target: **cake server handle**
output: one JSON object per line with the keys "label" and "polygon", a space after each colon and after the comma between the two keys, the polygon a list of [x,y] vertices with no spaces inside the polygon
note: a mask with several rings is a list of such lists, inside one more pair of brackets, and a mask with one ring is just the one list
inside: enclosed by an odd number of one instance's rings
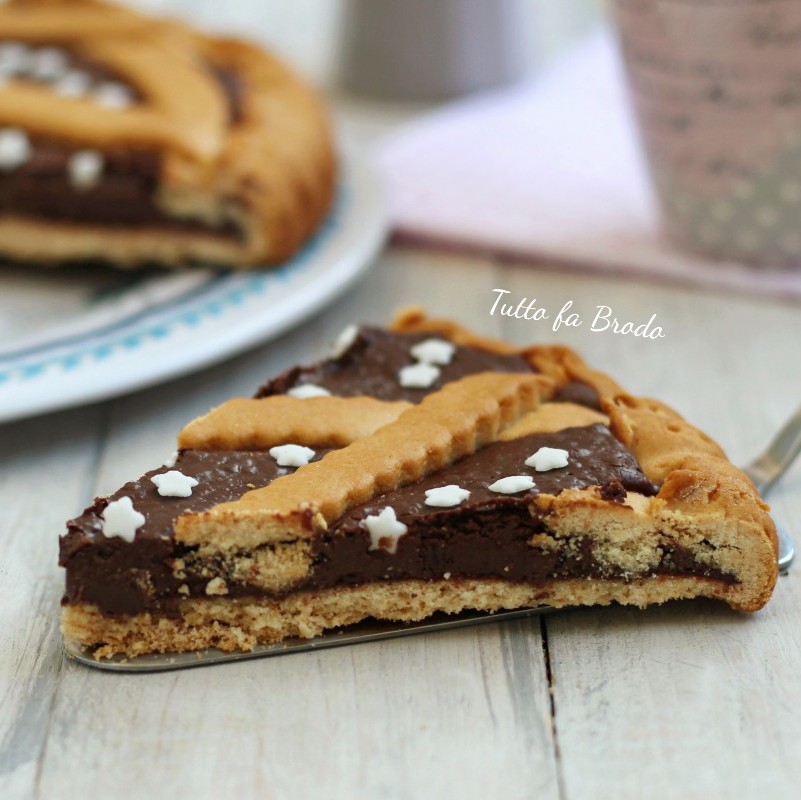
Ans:
{"label": "cake server handle", "polygon": [[[775,436],[766,449],[742,470],[751,478],[761,495],[766,495],[780,477],[787,471],[801,451],[801,406]],[[795,551],[793,542],[786,530],[778,529],[779,545],[779,567],[782,572],[786,571],[794,559]]]}
{"label": "cake server handle", "polygon": [[788,469],[801,451],[801,406],[773,438],[766,450],[743,469],[755,484],[760,494],[765,494]]}

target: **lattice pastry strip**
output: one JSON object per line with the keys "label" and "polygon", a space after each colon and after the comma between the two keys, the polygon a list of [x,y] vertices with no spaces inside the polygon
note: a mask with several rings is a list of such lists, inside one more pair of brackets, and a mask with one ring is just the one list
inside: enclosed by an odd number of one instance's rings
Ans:
{"label": "lattice pastry strip", "polygon": [[412,405],[405,402],[384,402],[368,397],[349,398],[327,397],[314,397],[302,399],[285,396],[274,396],[261,399],[236,399],[228,401],[205,415],[194,420],[181,431],[178,440],[179,447],[203,450],[261,450],[290,442],[311,447],[338,448],[370,435],[381,427],[394,421]]}

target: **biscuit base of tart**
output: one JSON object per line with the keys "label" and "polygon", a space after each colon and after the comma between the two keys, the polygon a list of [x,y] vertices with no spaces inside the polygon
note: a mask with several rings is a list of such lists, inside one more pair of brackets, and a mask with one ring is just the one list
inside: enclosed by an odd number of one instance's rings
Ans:
{"label": "biscuit base of tart", "polygon": [[540,586],[496,580],[455,579],[434,581],[414,580],[299,593],[280,600],[261,598],[206,598],[181,600],[178,617],[148,613],[117,617],[104,615],[95,605],[84,603],[64,608],[61,626],[65,638],[92,647],[95,658],[189,651],[214,648],[227,652],[251,650],[258,645],[272,644],[294,638],[307,639],[369,619],[384,620],[402,623],[421,621],[437,613],[456,614],[469,610],[491,612],[547,606],[555,608],[618,604],[643,608],[673,600],[704,598],[719,599],[741,610],[752,611],[760,607],[740,588],[713,578],[658,576],[628,581],[579,579],[553,581]]}

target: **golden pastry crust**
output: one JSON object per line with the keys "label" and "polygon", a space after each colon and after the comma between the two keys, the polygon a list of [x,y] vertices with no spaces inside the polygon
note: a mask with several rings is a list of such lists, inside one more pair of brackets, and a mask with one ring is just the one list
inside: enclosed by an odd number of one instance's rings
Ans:
{"label": "golden pastry crust", "polygon": [[[151,199],[155,210],[168,222],[192,222],[191,231],[155,222],[113,225],[81,220],[34,217],[7,208],[0,226],[0,252],[14,259],[51,263],[96,258],[127,268],[151,261],[174,267],[199,262],[248,268],[282,260],[293,253],[315,229],[331,205],[336,176],[336,163],[327,116],[316,94],[278,59],[249,43],[204,35],[174,20],[158,19],[94,0],[13,0],[0,8],[0,39],[22,41],[34,46],[54,42],[112,71],[141,95],[141,100],[125,108],[106,108],[86,98],[62,97],[47,86],[24,80],[11,81],[0,93],[0,127],[23,129],[32,138],[61,142],[67,148],[96,149],[99,153],[148,150],[159,157],[159,180]],[[216,72],[237,76],[236,119],[230,101]]]}

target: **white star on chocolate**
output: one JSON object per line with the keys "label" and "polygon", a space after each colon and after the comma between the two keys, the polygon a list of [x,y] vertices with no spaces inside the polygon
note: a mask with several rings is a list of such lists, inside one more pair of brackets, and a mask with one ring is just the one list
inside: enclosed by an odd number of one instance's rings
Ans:
{"label": "white star on chocolate", "polygon": [[543,472],[568,466],[569,456],[568,451],[560,448],[541,447],[538,451],[525,460],[526,465],[532,467],[538,472]]}
{"label": "white star on chocolate", "polygon": [[471,493],[455,484],[425,490],[426,499],[425,505],[436,507],[453,507],[458,505],[468,499]]}
{"label": "white star on chocolate", "polygon": [[452,360],[457,347],[447,340],[432,338],[418,343],[411,348],[411,354],[417,361],[429,364],[438,365],[448,365]]}
{"label": "white star on chocolate", "polygon": [[97,85],[92,94],[95,101],[98,105],[108,109],[121,109],[129,107],[134,102],[134,97],[130,89],[123,84],[113,81],[106,81]]}
{"label": "white star on chocolate", "polygon": [[488,486],[489,490],[501,494],[514,494],[532,489],[535,485],[533,477],[525,475],[516,475],[514,476],[508,476],[500,479]]}
{"label": "white star on chocolate", "polygon": [[398,377],[400,385],[405,388],[430,388],[440,375],[440,369],[433,365],[425,363],[416,363],[402,368],[398,373]]}
{"label": "white star on chocolate", "polygon": [[408,527],[397,519],[395,510],[388,506],[376,515],[369,515],[362,521],[369,533],[371,542],[368,551],[382,549],[392,555],[396,553],[399,539],[408,532]]}
{"label": "white star on chocolate", "polygon": [[177,470],[170,470],[170,471],[152,476],[151,481],[156,485],[159,495],[167,497],[187,497],[191,496],[193,488],[198,485],[198,480],[192,477],[185,475]]}
{"label": "white star on chocolate", "polygon": [[145,523],[145,516],[133,508],[133,503],[130,497],[125,496],[109,503],[101,514],[103,522],[102,529],[103,534],[108,538],[115,537],[121,538],[128,542],[133,542],[136,530]]}
{"label": "white star on chocolate", "polygon": [[100,180],[104,167],[104,157],[96,150],[80,150],[72,154],[69,159],[67,165],[68,178],[72,187],[79,190],[86,190],[95,186]]}
{"label": "white star on chocolate", "polygon": [[25,131],[17,128],[2,128],[0,132],[0,171],[7,172],[13,171],[27,162],[30,157],[31,149],[30,142]]}
{"label": "white star on chocolate", "polygon": [[331,394],[328,390],[315,384],[301,384],[288,390],[287,395],[294,398],[305,399],[315,397],[330,396]]}
{"label": "white star on chocolate", "polygon": [[356,325],[350,324],[343,329],[332,346],[331,357],[335,359],[339,358],[347,352],[355,341],[360,331]]}
{"label": "white star on chocolate", "polygon": [[301,445],[293,444],[286,444],[273,447],[269,450],[270,456],[274,458],[279,466],[299,467],[308,464],[315,455],[315,450]]}
{"label": "white star on chocolate", "polygon": [[45,82],[53,81],[61,77],[68,67],[68,59],[66,53],[62,49],[54,47],[46,47],[31,51],[29,66],[29,75],[35,80]]}
{"label": "white star on chocolate", "polygon": [[85,95],[91,86],[91,79],[87,72],[76,69],[71,69],[66,72],[52,84],[53,91],[62,96],[70,98],[77,98]]}

